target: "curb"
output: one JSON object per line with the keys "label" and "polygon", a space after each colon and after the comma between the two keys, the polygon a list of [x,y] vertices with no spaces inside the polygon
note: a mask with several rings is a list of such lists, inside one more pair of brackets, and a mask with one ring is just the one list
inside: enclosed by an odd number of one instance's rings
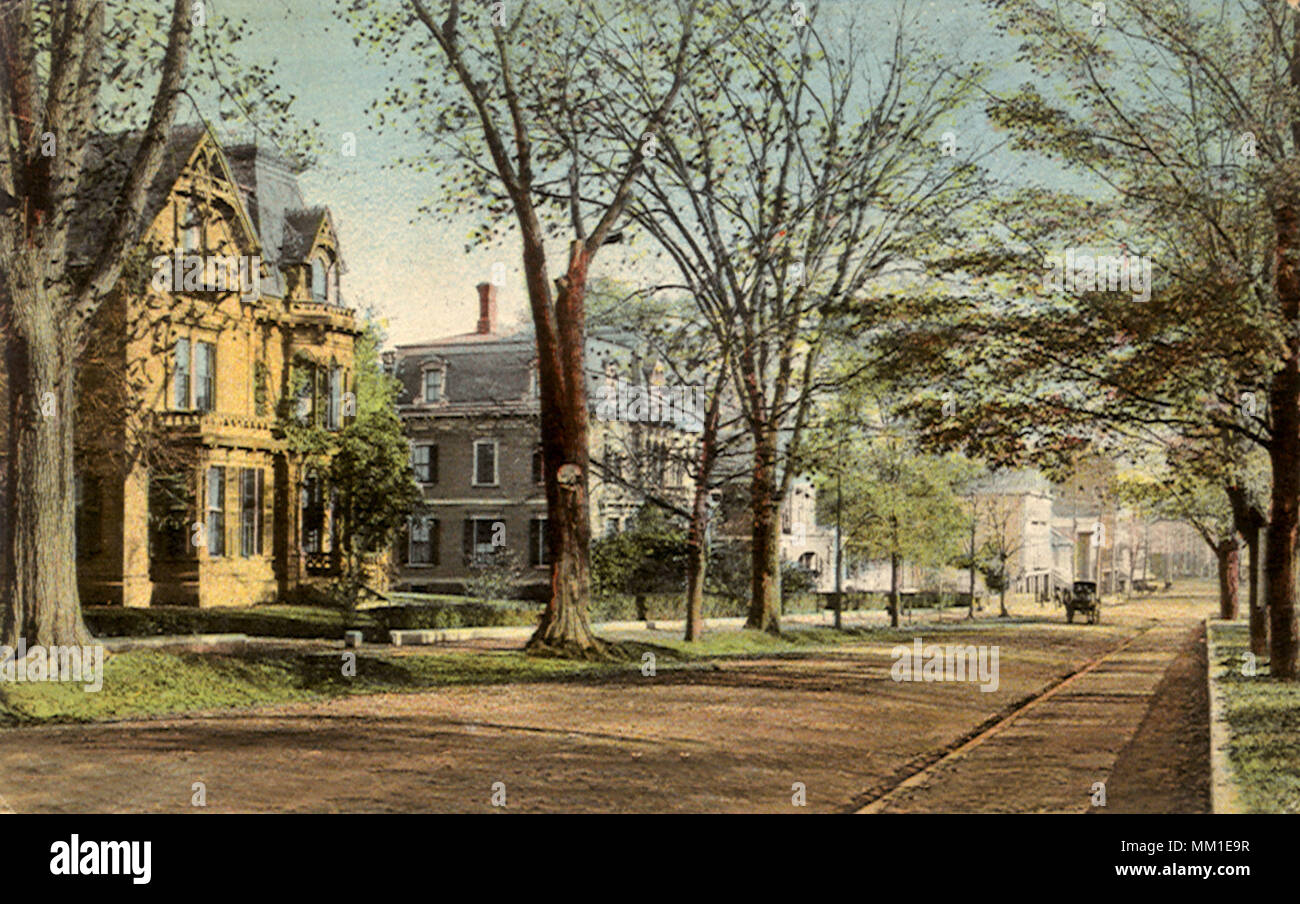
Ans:
{"label": "curb", "polygon": [[1241,814],[1247,812],[1240,798],[1228,752],[1232,738],[1231,731],[1226,718],[1226,704],[1222,689],[1215,683],[1216,654],[1211,627],[1216,624],[1232,624],[1227,621],[1206,615],[1205,621],[1206,657],[1207,661],[1206,676],[1209,705],[1209,736],[1211,780],[1211,812],[1217,814]]}
{"label": "curb", "polygon": [[249,639],[247,634],[206,634],[128,638],[108,638],[98,642],[108,651],[116,653],[137,650],[153,650],[162,649],[192,652],[215,652],[240,650],[247,646]]}

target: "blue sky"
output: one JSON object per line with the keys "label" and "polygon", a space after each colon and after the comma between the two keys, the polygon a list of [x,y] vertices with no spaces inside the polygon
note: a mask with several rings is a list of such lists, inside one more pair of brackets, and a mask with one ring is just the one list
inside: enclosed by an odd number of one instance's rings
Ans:
{"label": "blue sky", "polygon": [[[278,79],[286,91],[297,96],[295,110],[304,123],[319,121],[324,152],[300,181],[308,204],[327,204],[334,215],[348,269],[343,286],[348,303],[359,307],[374,306],[386,322],[390,343],[404,343],[473,330],[477,317],[475,284],[487,280],[496,262],[505,264],[507,276],[499,295],[502,322],[525,320],[526,303],[517,242],[465,252],[467,237],[476,213],[468,209],[460,222],[435,223],[417,210],[437,190],[435,181],[426,175],[394,171],[391,164],[410,150],[397,135],[379,134],[365,108],[383,92],[389,74],[378,58],[353,45],[351,25],[336,14],[333,0],[206,0],[209,17],[248,18],[251,29],[239,52],[253,61],[269,65],[274,58]],[[933,0],[910,4],[942,47],[987,53],[992,44],[988,12],[970,0]],[[610,246],[598,257],[593,276],[621,276],[646,272],[648,252]],[[880,9],[883,20],[894,7],[894,0],[856,0],[856,11]],[[343,156],[341,151],[346,133],[356,135],[356,156]],[[549,248],[557,268],[565,252],[560,242]],[[241,123],[218,123],[221,127],[239,129]]]}

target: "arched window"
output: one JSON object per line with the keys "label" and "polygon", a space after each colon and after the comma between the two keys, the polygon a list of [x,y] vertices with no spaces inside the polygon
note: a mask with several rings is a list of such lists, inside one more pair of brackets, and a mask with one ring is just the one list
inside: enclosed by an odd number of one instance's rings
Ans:
{"label": "arched window", "polygon": [[339,267],[337,263],[331,263],[328,268],[326,276],[326,302],[332,305],[339,305]]}
{"label": "arched window", "polygon": [[325,301],[327,297],[326,282],[326,268],[324,262],[319,258],[313,258],[311,265],[311,294],[313,299],[319,301]]}

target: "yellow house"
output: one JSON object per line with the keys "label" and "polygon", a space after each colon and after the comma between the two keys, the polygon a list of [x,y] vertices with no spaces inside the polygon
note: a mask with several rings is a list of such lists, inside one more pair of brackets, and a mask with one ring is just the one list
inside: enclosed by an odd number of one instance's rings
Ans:
{"label": "yellow house", "polygon": [[[337,571],[328,496],[303,458],[289,451],[281,425],[287,416],[337,430],[355,410],[353,360],[356,320],[339,295],[339,276],[343,266],[329,209],[305,206],[292,170],[281,157],[254,143],[222,147],[205,126],[178,127],[146,204],[144,241],[124,271],[120,285],[97,315],[78,378],[78,575],[83,602],[142,606],[168,604],[239,606],[283,598]],[[105,136],[93,157],[101,179],[110,181],[133,152],[139,135]],[[85,236],[95,225],[87,222],[77,228]]]}

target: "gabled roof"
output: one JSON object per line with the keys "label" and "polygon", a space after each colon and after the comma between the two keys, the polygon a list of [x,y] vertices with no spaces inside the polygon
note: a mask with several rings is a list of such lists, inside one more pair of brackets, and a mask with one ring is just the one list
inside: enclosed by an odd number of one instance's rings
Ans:
{"label": "gabled roof", "polygon": [[[72,260],[77,263],[88,263],[103,236],[104,224],[128,174],[131,163],[143,137],[143,130],[92,135],[87,150],[79,187],[77,209],[70,227],[70,250]],[[199,142],[208,132],[206,124],[175,125],[164,149],[161,165],[147,192],[140,227],[147,228],[160,213],[187,162],[192,156]]]}
{"label": "gabled roof", "polygon": [[281,246],[280,260],[284,263],[297,263],[305,261],[317,238],[321,231],[329,222],[328,209],[322,206],[286,211],[284,218],[284,236]]}
{"label": "gabled roof", "polygon": [[264,256],[271,274],[268,294],[282,295],[286,287],[280,266],[303,262],[324,225],[333,231],[333,222],[329,209],[323,206],[307,207],[291,165],[276,149],[256,140],[230,144],[224,151],[233,173],[244,194],[245,205],[261,239]]}
{"label": "gabled roof", "polygon": [[[269,274],[263,285],[268,295],[283,295],[286,286],[280,266],[303,261],[323,229],[334,230],[331,212],[324,206],[307,207],[289,162],[273,149],[254,141],[223,147],[205,123],[176,124],[164,150],[162,164],[148,190],[141,218],[141,230],[153,222],[163,209],[185,167],[205,138],[210,138],[221,164],[243,198],[238,215],[258,243]],[[70,245],[73,261],[84,264],[95,253],[104,223],[124,181],[143,134],[140,130],[95,135],[87,152],[76,214],[70,228]]]}

